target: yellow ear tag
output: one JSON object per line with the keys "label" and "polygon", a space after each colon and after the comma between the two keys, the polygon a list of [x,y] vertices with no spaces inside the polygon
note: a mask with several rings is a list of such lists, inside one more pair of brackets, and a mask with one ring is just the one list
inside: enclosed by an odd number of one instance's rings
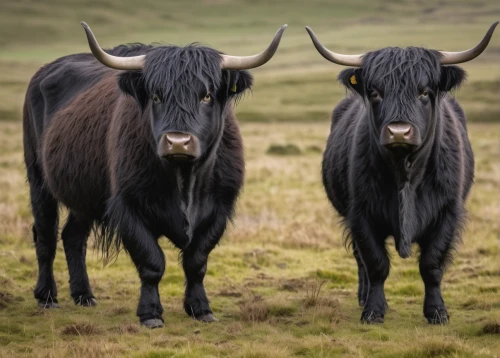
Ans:
{"label": "yellow ear tag", "polygon": [[231,89],[232,92],[236,93],[237,91],[237,87],[235,83]]}
{"label": "yellow ear tag", "polygon": [[352,85],[356,85],[357,83],[356,76],[354,75],[353,74],[350,78],[350,82]]}

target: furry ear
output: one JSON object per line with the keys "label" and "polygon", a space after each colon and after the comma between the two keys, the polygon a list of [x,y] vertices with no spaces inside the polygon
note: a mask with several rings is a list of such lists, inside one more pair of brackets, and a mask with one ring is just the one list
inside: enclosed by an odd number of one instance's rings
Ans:
{"label": "furry ear", "polygon": [[138,71],[127,71],[119,75],[119,79],[118,81],[120,89],[125,93],[135,98],[142,110],[145,108],[149,97],[145,88],[144,81],[142,77],[142,72]]}
{"label": "furry ear", "polygon": [[340,72],[338,76],[338,81],[342,83],[345,87],[352,91],[356,92],[362,96],[364,95],[364,90],[362,74],[362,68],[349,68]]}
{"label": "furry ear", "polygon": [[223,84],[221,88],[224,94],[228,98],[239,98],[246,90],[250,89],[253,84],[253,77],[248,71],[244,70],[223,70]]}
{"label": "furry ear", "polygon": [[447,92],[452,90],[458,88],[461,84],[466,78],[466,72],[461,68],[457,66],[441,66],[441,76],[439,86],[440,91]]}

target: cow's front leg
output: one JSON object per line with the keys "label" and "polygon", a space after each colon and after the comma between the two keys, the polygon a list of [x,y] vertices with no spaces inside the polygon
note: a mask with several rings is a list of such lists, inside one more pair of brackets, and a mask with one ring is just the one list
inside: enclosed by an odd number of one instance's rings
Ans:
{"label": "cow's front leg", "polygon": [[210,227],[203,229],[200,228],[195,231],[201,233],[195,237],[191,244],[182,252],[182,262],[185,275],[186,283],[184,303],[184,309],[188,315],[197,320],[208,322],[218,321],[214,315],[209,305],[209,301],[206,294],[203,281],[207,270],[207,263],[209,254],[219,241],[225,229],[227,218],[222,216],[215,219],[215,222]]}
{"label": "cow's front leg", "polygon": [[357,249],[359,257],[364,265],[366,274],[368,279],[368,286],[361,319],[362,323],[383,323],[387,305],[384,292],[384,283],[389,274],[390,263],[385,246],[385,238],[381,235],[377,235],[367,223],[365,220],[351,228],[352,238]]}
{"label": "cow's front leg", "polygon": [[129,211],[125,211],[120,222],[119,230],[125,249],[133,260],[140,277],[141,283],[140,297],[137,312],[141,324],[149,328],[158,328],[163,326],[163,320],[162,316],[163,310],[160,300],[159,294],[158,285],[165,271],[165,258],[162,250],[158,243],[157,237],[154,237],[146,228],[142,221]]}
{"label": "cow's front leg", "polygon": [[430,324],[447,324],[449,321],[449,316],[441,292],[441,284],[446,262],[449,256],[449,252],[453,245],[453,242],[456,236],[456,230],[457,220],[449,215],[445,216],[439,228],[433,230],[433,232],[424,236],[420,244],[421,248],[421,252],[419,265],[420,273],[425,285],[425,295],[423,309],[424,315]]}

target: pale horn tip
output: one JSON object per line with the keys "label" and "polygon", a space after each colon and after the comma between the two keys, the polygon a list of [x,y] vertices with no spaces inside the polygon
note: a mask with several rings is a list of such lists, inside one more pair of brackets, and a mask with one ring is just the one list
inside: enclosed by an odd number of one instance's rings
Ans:
{"label": "pale horn tip", "polygon": [[495,29],[499,23],[499,21],[495,21],[490,27],[487,32],[487,36],[491,36]]}
{"label": "pale horn tip", "polygon": [[288,24],[285,24],[281,26],[276,33],[275,38],[276,36],[278,40],[280,40],[283,34],[283,33],[288,26]]}
{"label": "pale horn tip", "polygon": [[85,21],[81,21],[80,23],[82,26],[86,31],[89,30],[90,30],[90,28],[86,22]]}

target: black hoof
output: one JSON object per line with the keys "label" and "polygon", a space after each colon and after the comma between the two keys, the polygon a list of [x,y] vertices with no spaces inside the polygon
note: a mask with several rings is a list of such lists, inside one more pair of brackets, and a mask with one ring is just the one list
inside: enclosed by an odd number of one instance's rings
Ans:
{"label": "black hoof", "polygon": [[92,297],[88,298],[78,297],[79,298],[75,299],[75,304],[79,306],[88,307],[92,307],[97,305],[97,303],[96,299]]}
{"label": "black hoof", "polygon": [[52,308],[59,308],[57,301],[52,301],[54,300],[48,301],[38,300],[38,307],[41,308],[47,309]]}
{"label": "black hoof", "polygon": [[141,321],[141,325],[145,327],[150,329],[161,328],[164,326],[164,323],[162,319],[158,319],[150,319],[143,321]]}
{"label": "black hoof", "polygon": [[366,311],[368,312],[363,312],[360,320],[362,323],[371,324],[379,324],[384,323],[384,316],[380,313],[373,311]]}
{"label": "black hoof", "polygon": [[426,317],[428,321],[429,324],[438,325],[445,325],[449,323],[449,316],[448,312],[444,309],[437,309],[439,310],[435,310],[433,314],[427,314]]}
{"label": "black hoof", "polygon": [[211,313],[209,313],[207,314],[195,317],[196,320],[208,323],[214,322],[218,322],[219,320]]}

